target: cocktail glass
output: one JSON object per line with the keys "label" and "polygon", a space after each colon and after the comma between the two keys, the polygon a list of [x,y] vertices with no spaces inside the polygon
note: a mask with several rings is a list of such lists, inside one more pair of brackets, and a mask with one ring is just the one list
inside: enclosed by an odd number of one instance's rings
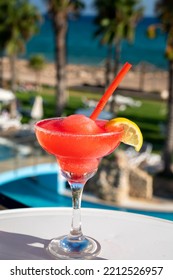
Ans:
{"label": "cocktail glass", "polygon": [[[83,235],[81,225],[81,216],[80,212],[81,206],[81,199],[84,186],[88,179],[92,177],[97,171],[100,160],[105,156],[111,153],[120,143],[123,131],[123,129],[116,132],[110,132],[88,135],[84,135],[77,133],[72,134],[59,131],[51,127],[52,121],[61,122],[64,118],[53,118],[51,119],[47,119],[37,122],[35,126],[35,132],[39,143],[42,147],[44,149],[55,156],[60,167],[61,173],[68,182],[71,188],[72,194],[72,203],[73,207],[72,220],[70,232],[68,235],[63,236],[52,239],[49,244],[47,249],[55,258],[66,259],[86,259],[93,258],[99,254],[101,247],[97,240]],[[104,126],[107,121],[97,120],[96,123],[100,126]]]}

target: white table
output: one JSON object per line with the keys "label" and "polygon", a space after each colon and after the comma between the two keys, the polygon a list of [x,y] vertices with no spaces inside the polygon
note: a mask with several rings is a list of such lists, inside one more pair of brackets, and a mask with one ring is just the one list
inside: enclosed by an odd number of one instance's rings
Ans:
{"label": "white table", "polygon": [[[110,259],[114,260],[118,259],[135,260],[133,259],[161,260],[166,259],[173,260],[173,222],[154,218],[146,216],[128,213],[116,211],[92,209],[82,208],[82,223],[83,233],[96,239],[100,242],[102,249],[98,259]],[[50,239],[60,236],[69,232],[71,221],[71,208],[30,208],[28,209],[6,210],[0,211],[0,260],[6,260],[10,259],[15,260],[28,259],[32,260],[47,259],[51,259],[45,249]]]}

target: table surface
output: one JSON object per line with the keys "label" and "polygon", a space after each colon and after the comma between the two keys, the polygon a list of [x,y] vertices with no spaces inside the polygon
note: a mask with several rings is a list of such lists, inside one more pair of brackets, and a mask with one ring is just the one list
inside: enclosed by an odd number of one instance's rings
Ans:
{"label": "table surface", "polygon": [[[100,242],[102,248],[100,255],[95,259],[107,259],[112,260],[121,259],[132,260],[136,259],[159,260],[166,259],[173,260],[173,222],[168,221],[141,215],[117,211],[83,208],[82,211],[82,225],[83,233],[96,239]],[[72,212],[71,208],[31,208],[27,209],[5,210],[0,211],[0,260],[7,260],[9,259],[13,260],[40,260],[51,259],[45,249],[50,239],[69,233]]]}

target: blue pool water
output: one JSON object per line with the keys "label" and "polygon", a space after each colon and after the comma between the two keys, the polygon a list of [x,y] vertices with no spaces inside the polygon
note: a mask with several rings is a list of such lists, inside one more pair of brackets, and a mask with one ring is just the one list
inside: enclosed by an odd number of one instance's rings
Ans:
{"label": "blue pool water", "polygon": [[[66,196],[57,192],[65,186],[65,182],[58,176],[57,169],[56,165],[41,165],[35,169],[36,168],[31,167],[22,169],[18,171],[5,174],[0,176],[0,194],[4,195],[19,202],[24,204],[29,207],[71,207],[71,197]],[[135,213],[152,216],[173,221],[173,212],[167,212],[149,211],[132,209],[128,209],[99,203],[91,202],[84,200],[82,202],[82,207],[96,208],[113,210],[117,210]],[[56,183],[58,178],[58,184]]]}

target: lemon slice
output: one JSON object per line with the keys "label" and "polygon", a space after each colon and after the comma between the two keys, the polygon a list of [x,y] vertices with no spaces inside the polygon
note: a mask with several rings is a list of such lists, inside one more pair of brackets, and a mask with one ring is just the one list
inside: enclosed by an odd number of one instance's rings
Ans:
{"label": "lemon slice", "polygon": [[141,132],[138,126],[133,122],[126,118],[114,118],[106,123],[105,128],[108,131],[112,131],[116,130],[117,127],[122,127],[123,125],[124,131],[123,136],[121,142],[122,142],[129,145],[134,146],[134,147],[137,152],[141,149],[143,142],[143,137]]}

